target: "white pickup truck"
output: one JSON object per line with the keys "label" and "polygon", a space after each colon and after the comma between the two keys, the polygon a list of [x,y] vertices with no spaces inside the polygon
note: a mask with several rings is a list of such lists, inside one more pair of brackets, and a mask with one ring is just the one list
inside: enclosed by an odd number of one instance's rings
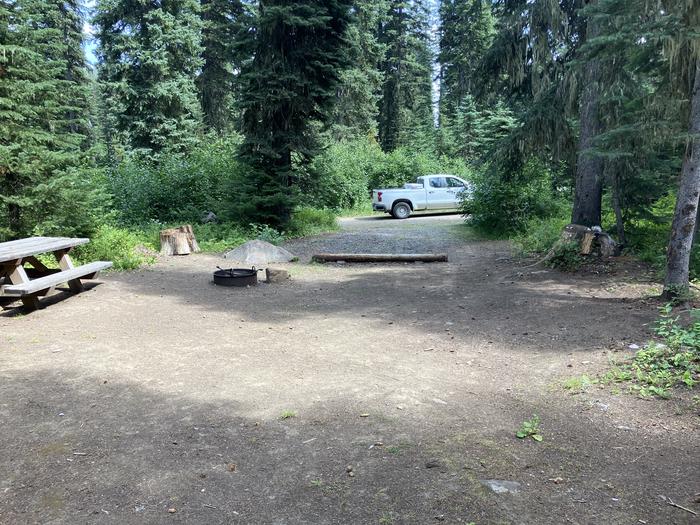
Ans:
{"label": "white pickup truck", "polygon": [[445,174],[433,174],[418,177],[416,183],[405,184],[403,188],[385,189],[376,189],[372,191],[373,210],[389,213],[395,218],[400,219],[408,218],[413,211],[427,210],[446,211],[459,209],[463,193],[467,192],[465,196],[468,197],[473,191],[470,183],[458,177]]}

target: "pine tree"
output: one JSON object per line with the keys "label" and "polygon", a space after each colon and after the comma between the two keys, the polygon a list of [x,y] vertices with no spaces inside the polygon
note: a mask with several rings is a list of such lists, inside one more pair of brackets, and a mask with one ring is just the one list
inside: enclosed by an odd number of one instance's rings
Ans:
{"label": "pine tree", "polygon": [[6,226],[0,228],[0,235],[10,237],[29,234],[32,230],[40,232],[84,233],[87,227],[83,219],[91,214],[83,211],[83,217],[75,216],[73,212],[95,197],[96,192],[86,185],[92,164],[88,149],[90,144],[90,127],[89,82],[82,52],[82,20],[78,3],[74,1],[19,0],[0,3],[0,116],[0,176],[2,180],[1,203]]}
{"label": "pine tree", "polygon": [[339,82],[339,72],[347,66],[345,33],[351,18],[351,0],[308,0],[302,1],[262,0],[258,7],[254,46],[254,59],[243,69],[243,130],[245,139],[239,156],[248,169],[237,213],[248,221],[283,227],[289,220],[295,201],[295,194],[300,172],[318,150],[318,127],[314,123],[327,123]]}
{"label": "pine tree", "polygon": [[165,150],[176,152],[186,150],[196,139],[201,126],[201,117],[194,78],[201,65],[201,20],[199,16],[199,3],[195,0],[170,0],[162,2],[146,2],[139,0],[99,0],[95,20],[99,42],[99,74],[111,113],[116,116],[116,130],[122,143],[127,147],[148,155],[157,154]]}
{"label": "pine tree", "polygon": [[235,113],[234,101],[238,86],[236,76],[245,57],[240,52],[240,46],[236,44],[241,40],[241,32],[247,30],[251,21],[247,10],[242,0],[201,0],[203,26],[202,31],[202,66],[197,82],[205,129],[222,135],[231,127]]}
{"label": "pine tree", "polygon": [[388,48],[382,66],[384,83],[379,115],[379,138],[382,148],[386,151],[391,151],[400,146],[430,147],[434,141],[434,131],[432,111],[432,51],[430,47],[428,23],[428,9],[423,0],[389,0],[389,15],[380,30],[380,41]]}
{"label": "pine tree", "polygon": [[453,118],[461,105],[468,96],[484,95],[484,91],[480,84],[483,77],[479,74],[478,69],[491,44],[495,31],[495,20],[491,10],[491,3],[484,0],[442,0],[440,4],[440,14],[441,22],[438,60],[440,64],[440,116],[448,119]]}
{"label": "pine tree", "polygon": [[349,47],[348,51],[350,66],[340,72],[337,101],[333,111],[331,133],[332,138],[337,141],[347,140],[360,137],[375,136],[377,132],[377,120],[384,76],[379,67],[386,51],[386,46],[378,40],[378,29],[385,20],[388,10],[388,0],[355,0],[353,9],[354,17],[347,30],[346,39]]}

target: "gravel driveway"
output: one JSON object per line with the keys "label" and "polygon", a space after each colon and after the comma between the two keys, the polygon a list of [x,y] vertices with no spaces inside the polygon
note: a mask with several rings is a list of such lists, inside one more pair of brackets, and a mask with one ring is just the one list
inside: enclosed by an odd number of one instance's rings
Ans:
{"label": "gravel driveway", "polygon": [[[699,513],[700,463],[698,409],[681,396],[671,401],[645,401],[595,385],[578,394],[562,389],[564,379],[600,373],[632,343],[643,343],[657,306],[644,287],[625,274],[572,276],[536,268],[520,269],[506,242],[478,241],[456,216],[427,216],[398,221],[382,217],[344,220],[342,232],[287,243],[302,261],[287,265],[294,279],[287,284],[228,290],[211,285],[211,271],[222,261],[214,254],[167,258],[142,271],[106,274],[101,285],[26,316],[11,308],[0,315],[0,523],[413,524],[447,523],[628,524],[697,523],[692,513],[670,505],[662,496]],[[448,252],[449,264],[307,264],[314,251],[411,252]],[[517,440],[515,430],[537,413],[544,441]]]}

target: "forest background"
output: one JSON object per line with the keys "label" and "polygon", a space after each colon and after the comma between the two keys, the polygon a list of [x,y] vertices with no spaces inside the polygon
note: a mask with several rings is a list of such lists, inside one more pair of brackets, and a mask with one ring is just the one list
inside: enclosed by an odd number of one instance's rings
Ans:
{"label": "forest background", "polygon": [[[426,173],[450,173],[470,179],[476,187],[467,222],[485,236],[513,238],[524,252],[547,252],[570,221],[611,231],[626,249],[666,273],[667,290],[700,276],[699,249],[694,246],[685,274],[665,261],[692,244],[697,212],[700,103],[700,7],[696,0],[304,0],[100,0],[86,5],[79,0],[0,0],[0,241],[31,235],[80,235],[94,238],[79,257],[113,259],[120,268],[135,268],[149,259],[139,245],[156,245],[157,231],[171,224],[192,222],[205,249],[222,250],[255,236],[271,241],[333,229],[337,214],[369,212],[369,189],[399,185]],[[210,211],[219,218],[215,223],[199,224]]]}

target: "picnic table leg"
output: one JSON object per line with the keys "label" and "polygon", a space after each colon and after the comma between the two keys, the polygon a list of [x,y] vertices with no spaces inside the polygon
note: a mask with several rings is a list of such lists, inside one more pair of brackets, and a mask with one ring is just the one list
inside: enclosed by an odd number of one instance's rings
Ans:
{"label": "picnic table leg", "polygon": [[[66,270],[73,269],[74,265],[69,255],[71,249],[69,248],[54,252],[54,255],[59,264],[61,270]],[[85,290],[80,279],[73,279],[68,281],[69,289],[74,293],[79,293]]]}
{"label": "picnic table leg", "polygon": [[[9,279],[12,284],[21,284],[28,283],[29,279],[23,266],[21,260],[18,260],[15,267],[10,269],[9,274]],[[39,306],[38,296],[35,293],[30,295],[22,296],[21,300],[25,307],[30,310],[36,310]]]}
{"label": "picnic table leg", "polygon": [[39,271],[42,272],[47,272],[50,270],[34,256],[28,256],[23,259],[25,263],[29,263],[34,269]]}

